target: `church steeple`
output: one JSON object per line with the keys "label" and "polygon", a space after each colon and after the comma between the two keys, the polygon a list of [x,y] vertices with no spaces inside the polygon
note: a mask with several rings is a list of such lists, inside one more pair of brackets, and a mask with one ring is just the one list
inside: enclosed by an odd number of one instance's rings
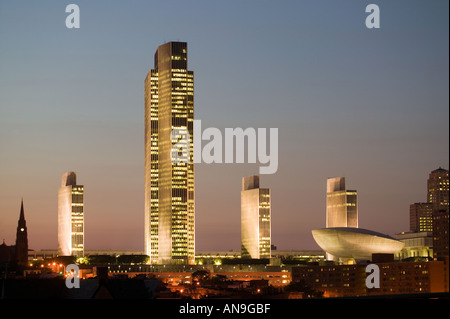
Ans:
{"label": "church steeple", "polygon": [[24,215],[23,199],[22,197],[21,203],[21,207],[19,221],[19,225],[20,223],[23,224],[26,228],[26,223]]}
{"label": "church steeple", "polygon": [[21,207],[17,230],[16,241],[16,260],[19,265],[27,266],[28,262],[28,247],[27,228],[24,213],[23,198],[21,202]]}

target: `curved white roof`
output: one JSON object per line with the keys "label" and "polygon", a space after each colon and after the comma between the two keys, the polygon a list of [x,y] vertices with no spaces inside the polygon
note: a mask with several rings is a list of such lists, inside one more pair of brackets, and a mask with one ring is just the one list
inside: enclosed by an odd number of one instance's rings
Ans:
{"label": "curved white roof", "polygon": [[372,259],[372,254],[379,253],[383,253],[394,254],[400,251],[405,244],[387,235],[369,230],[360,228],[340,227],[334,228],[325,228],[311,231],[317,244],[325,251],[333,256],[343,258],[366,259]]}

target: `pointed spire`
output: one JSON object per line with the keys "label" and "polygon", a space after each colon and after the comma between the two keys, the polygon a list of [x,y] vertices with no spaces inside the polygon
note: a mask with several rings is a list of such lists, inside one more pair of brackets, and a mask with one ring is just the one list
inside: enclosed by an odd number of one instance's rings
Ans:
{"label": "pointed spire", "polygon": [[16,238],[16,260],[18,264],[23,266],[27,265],[28,261],[28,240],[26,223],[24,215],[23,199],[22,197],[21,206],[20,217],[18,223]]}
{"label": "pointed spire", "polygon": [[23,199],[22,197],[21,203],[21,207],[20,216],[19,220],[23,220],[25,219],[24,216]]}
{"label": "pointed spire", "polygon": [[21,201],[21,205],[20,216],[18,222],[18,229],[21,228],[26,228],[26,221],[24,216],[24,212],[23,197]]}

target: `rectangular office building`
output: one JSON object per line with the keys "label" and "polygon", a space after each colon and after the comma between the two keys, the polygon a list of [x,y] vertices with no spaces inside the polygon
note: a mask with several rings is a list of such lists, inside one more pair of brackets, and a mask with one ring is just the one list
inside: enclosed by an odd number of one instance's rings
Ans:
{"label": "rectangular office building", "polygon": [[194,177],[193,144],[194,96],[194,84],[193,72],[188,70],[187,63],[187,42],[170,42],[159,46],[154,56],[154,68],[149,71],[145,81],[145,253],[150,256],[151,263],[168,264],[193,264],[195,256],[194,227]]}
{"label": "rectangular office building", "polygon": [[327,196],[326,219],[326,228],[337,227],[353,227],[357,229],[358,225],[357,190],[347,190],[345,187],[345,177],[339,177],[337,178],[329,178],[327,181]]}
{"label": "rectangular office building", "polygon": [[84,186],[76,183],[76,172],[67,172],[62,175],[62,182],[58,192],[58,256],[67,256],[84,257]]}
{"label": "rectangular office building", "polygon": [[271,204],[270,189],[259,187],[259,176],[250,176],[242,179],[241,204],[241,257],[255,259],[269,259],[271,255]]}

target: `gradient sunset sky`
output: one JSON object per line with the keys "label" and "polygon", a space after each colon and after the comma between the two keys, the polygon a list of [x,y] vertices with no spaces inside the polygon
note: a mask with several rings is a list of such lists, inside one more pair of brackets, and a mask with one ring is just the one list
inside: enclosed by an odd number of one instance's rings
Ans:
{"label": "gradient sunset sky", "polygon": [[[57,249],[57,194],[63,172],[75,170],[79,184],[85,185],[85,249],[144,249],[144,80],[154,61],[153,56],[158,46],[170,41],[188,42],[188,69],[194,71],[195,118],[201,120],[203,127],[279,128],[279,168],[276,174],[260,176],[261,187],[269,187],[272,193],[272,243],[280,249],[318,249],[310,230],[325,227],[326,181],[328,177],[346,176],[347,188],[358,190],[359,226],[390,235],[409,230],[409,204],[426,200],[426,181],[429,173],[440,166],[449,169],[449,2],[445,0],[335,1],[73,1],[0,1],[0,239],[13,246],[22,197],[28,227],[29,249]],[[258,173],[259,164],[196,164],[196,251],[240,249],[240,202],[241,178]],[[380,7],[381,29],[367,29],[365,7],[374,2]],[[67,29],[65,6],[70,3],[79,4],[81,29]]]}

